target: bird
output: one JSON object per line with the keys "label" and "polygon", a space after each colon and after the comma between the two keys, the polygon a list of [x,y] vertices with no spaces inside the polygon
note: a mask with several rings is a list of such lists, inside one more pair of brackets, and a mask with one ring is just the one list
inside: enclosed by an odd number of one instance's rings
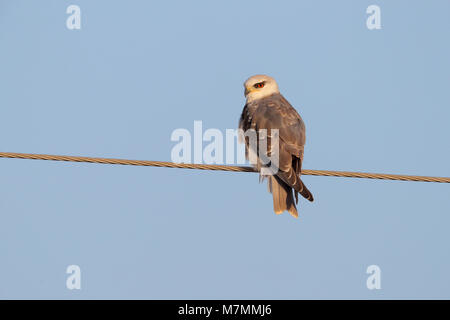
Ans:
{"label": "bird", "polygon": [[[315,199],[312,194],[300,178],[301,174],[305,143],[306,139],[304,122],[299,114],[281,94],[277,83],[274,78],[263,74],[251,76],[244,83],[244,94],[246,101],[239,120],[240,142],[245,143],[246,156],[248,160],[252,155],[256,155],[256,162],[251,164],[260,172],[260,181],[267,179],[268,190],[273,196],[273,210],[277,215],[287,211],[294,217],[298,219],[297,203],[298,205],[298,193],[311,202]],[[278,129],[278,165],[273,174],[263,174],[263,169],[273,164],[267,162],[267,158],[274,154],[277,150],[272,150],[270,144]],[[261,135],[262,129],[266,130],[267,148],[261,152],[261,145],[255,149],[252,145],[248,135],[242,133],[252,129],[256,133],[258,144],[265,138]]]}

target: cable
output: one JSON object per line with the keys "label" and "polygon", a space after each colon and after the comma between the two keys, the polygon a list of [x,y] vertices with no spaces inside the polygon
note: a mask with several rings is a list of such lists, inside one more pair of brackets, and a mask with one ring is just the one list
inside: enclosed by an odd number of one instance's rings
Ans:
{"label": "cable", "polygon": [[[15,158],[24,159],[45,160],[60,161],[79,162],[124,165],[147,166],[177,168],[224,171],[245,172],[257,172],[254,168],[246,166],[230,166],[222,165],[200,164],[186,164],[169,162],[119,159],[109,158],[98,158],[88,157],[36,154],[14,153],[0,152],[0,158]],[[450,177],[439,177],[415,176],[392,174],[385,174],[356,172],[336,171],[320,170],[302,170],[301,175],[325,176],[359,178],[410,181],[432,182],[443,183],[450,183]]]}

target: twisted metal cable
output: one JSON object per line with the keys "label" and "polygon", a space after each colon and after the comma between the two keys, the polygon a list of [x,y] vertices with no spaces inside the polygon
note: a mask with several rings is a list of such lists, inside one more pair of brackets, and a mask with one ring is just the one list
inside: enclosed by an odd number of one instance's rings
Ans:
{"label": "twisted metal cable", "polygon": [[[44,154],[34,154],[16,153],[0,152],[0,158],[16,158],[23,159],[46,160],[59,161],[80,162],[105,164],[124,165],[147,166],[159,167],[178,168],[208,170],[242,172],[257,172],[254,168],[246,166],[230,166],[222,165],[200,164],[189,164],[158,161],[135,160],[106,158],[100,158],[73,156],[48,155]],[[325,176],[375,179],[428,182],[446,183],[450,183],[450,177],[440,177],[418,176],[391,174],[368,173],[360,172],[335,171],[323,170],[310,170],[302,169],[302,175]]]}

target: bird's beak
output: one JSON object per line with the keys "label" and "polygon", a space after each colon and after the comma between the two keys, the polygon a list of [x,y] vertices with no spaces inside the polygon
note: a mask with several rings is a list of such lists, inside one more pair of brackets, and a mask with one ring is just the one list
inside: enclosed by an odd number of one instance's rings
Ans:
{"label": "bird's beak", "polygon": [[244,96],[246,97],[251,91],[251,90],[246,87],[245,88]]}

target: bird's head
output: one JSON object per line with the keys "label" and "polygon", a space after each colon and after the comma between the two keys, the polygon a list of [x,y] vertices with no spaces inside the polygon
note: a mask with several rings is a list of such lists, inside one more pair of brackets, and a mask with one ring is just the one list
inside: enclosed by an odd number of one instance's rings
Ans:
{"label": "bird's head", "polygon": [[245,96],[248,102],[266,97],[279,92],[278,86],[274,78],[266,75],[254,75],[246,80],[244,84],[245,92]]}

